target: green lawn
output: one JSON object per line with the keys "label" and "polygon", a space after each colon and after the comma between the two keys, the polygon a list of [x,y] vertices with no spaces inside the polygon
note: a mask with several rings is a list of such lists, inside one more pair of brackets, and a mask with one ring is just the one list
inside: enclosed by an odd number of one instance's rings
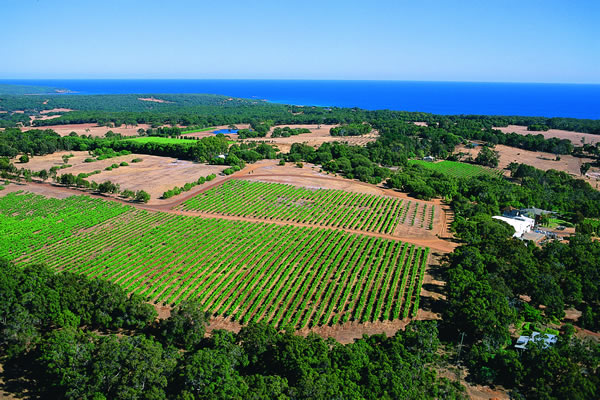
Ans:
{"label": "green lawn", "polygon": [[201,132],[210,131],[215,129],[215,127],[206,127],[208,128],[203,128],[187,130],[182,131],[181,134],[185,134]]}
{"label": "green lawn", "polygon": [[502,174],[501,170],[494,169],[466,163],[452,161],[430,162],[419,160],[409,160],[409,164],[416,164],[426,168],[460,178],[467,178],[481,175],[498,176]]}
{"label": "green lawn", "polygon": [[132,141],[140,143],[149,143],[170,144],[193,144],[197,142],[197,140],[189,139],[178,139],[174,138],[156,137],[135,137],[137,138],[127,139],[128,141]]}

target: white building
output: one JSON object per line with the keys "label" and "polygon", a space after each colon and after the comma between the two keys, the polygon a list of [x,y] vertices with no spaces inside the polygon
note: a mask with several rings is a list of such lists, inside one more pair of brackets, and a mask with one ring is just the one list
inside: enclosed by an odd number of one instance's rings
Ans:
{"label": "white building", "polygon": [[559,338],[553,334],[540,334],[540,332],[533,332],[531,336],[520,336],[517,341],[515,347],[521,349],[526,349],[528,342],[543,342],[542,347],[547,348],[551,345],[555,344]]}
{"label": "white building", "polygon": [[505,222],[510,225],[515,229],[515,233],[512,237],[521,238],[525,232],[530,232],[533,230],[535,224],[535,220],[531,218],[522,216],[511,217],[497,216],[493,216],[492,218]]}

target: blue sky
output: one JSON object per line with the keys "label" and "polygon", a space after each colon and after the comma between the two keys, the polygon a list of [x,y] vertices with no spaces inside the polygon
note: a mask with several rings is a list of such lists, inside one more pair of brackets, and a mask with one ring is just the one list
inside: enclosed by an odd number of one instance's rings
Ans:
{"label": "blue sky", "polygon": [[180,78],[335,79],[600,83],[600,1],[505,0],[453,1],[414,0],[376,1],[286,1],[90,0],[2,0],[0,78]]}

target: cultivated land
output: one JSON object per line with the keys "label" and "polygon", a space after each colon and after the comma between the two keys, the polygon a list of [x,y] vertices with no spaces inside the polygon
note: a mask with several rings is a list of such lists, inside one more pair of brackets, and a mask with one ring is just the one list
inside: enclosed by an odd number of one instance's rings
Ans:
{"label": "cultivated land", "polygon": [[[512,162],[527,164],[539,169],[544,170],[553,169],[566,172],[579,179],[584,179],[588,182],[595,188],[599,188],[599,175],[600,169],[595,167],[591,168],[586,177],[581,176],[580,167],[582,164],[587,162],[591,163],[595,160],[588,158],[581,158],[568,155],[560,155],[560,160],[556,162],[556,155],[551,153],[529,151],[512,147],[501,145],[495,145],[494,150],[499,152],[499,163],[498,168],[504,169]],[[470,149],[463,146],[458,146],[454,151],[470,154],[474,159],[482,148],[478,147]],[[509,171],[504,171],[507,176]]]}
{"label": "cultivated land", "polygon": [[583,138],[585,143],[590,144],[594,144],[600,142],[600,135],[554,129],[550,129],[547,131],[528,131],[526,126],[513,125],[509,125],[506,127],[493,127],[505,133],[512,133],[512,132],[523,135],[532,134],[534,135],[541,134],[546,138],[552,138],[567,139],[577,146],[581,146]]}
{"label": "cultivated land", "polygon": [[337,227],[378,233],[393,234],[400,223],[432,230],[435,211],[435,206],[428,208],[426,203],[416,203],[412,208],[410,202],[405,203],[399,198],[352,193],[339,190],[323,189],[309,189],[275,183],[251,182],[244,180],[231,180],[184,202],[179,208],[185,211],[201,211],[207,213],[247,217],[262,219],[289,221],[315,225]]}
{"label": "cultivated land", "polygon": [[193,217],[145,211],[84,196],[70,197],[64,200],[52,199],[34,195],[12,193],[0,198],[0,211],[5,215],[0,224],[5,238],[0,249],[0,256],[20,262],[45,262],[54,268],[111,280],[153,302],[175,304],[188,297],[198,298],[210,312],[238,321],[267,320],[279,326],[308,327],[353,321],[360,322],[405,319],[418,313],[420,290],[424,277],[429,251],[400,241],[347,233],[343,231]]}
{"label": "cultivated land", "polygon": [[502,171],[496,169],[483,167],[476,165],[452,161],[429,162],[420,160],[410,160],[409,163],[419,165],[426,168],[460,178],[465,178],[483,175],[496,176],[502,175]]}

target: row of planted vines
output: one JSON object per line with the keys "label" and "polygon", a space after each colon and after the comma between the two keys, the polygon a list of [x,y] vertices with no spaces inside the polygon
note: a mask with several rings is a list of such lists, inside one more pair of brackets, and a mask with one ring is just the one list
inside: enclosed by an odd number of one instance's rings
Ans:
{"label": "row of planted vines", "polygon": [[184,202],[179,208],[188,211],[198,211],[217,214],[289,221],[373,232],[392,233],[398,224],[403,211],[403,201],[396,198],[357,193],[331,189],[311,189],[276,183],[254,182],[243,180],[230,180],[195,197]]}
{"label": "row of planted vines", "polygon": [[[19,263],[43,262],[56,269],[109,280],[119,284],[128,290],[157,303],[176,304],[187,298],[196,298],[212,313],[243,322],[263,320],[276,325],[299,328],[353,321],[361,322],[404,318],[417,314],[419,295],[428,256],[428,250],[397,241],[319,228],[310,228],[204,218],[140,211],[129,208],[108,218],[99,218],[93,230],[88,225],[74,226],[69,235],[62,234],[30,244],[25,252],[10,253]],[[35,207],[35,202],[27,201],[21,205],[16,215],[14,209],[2,210],[2,232],[9,239],[24,234],[34,234],[34,225],[20,225],[22,212],[28,215],[27,206]],[[101,202],[90,206],[87,198],[80,196],[45,204],[46,214],[58,215],[74,206],[100,214],[105,206],[107,214],[114,207],[113,203]]]}

